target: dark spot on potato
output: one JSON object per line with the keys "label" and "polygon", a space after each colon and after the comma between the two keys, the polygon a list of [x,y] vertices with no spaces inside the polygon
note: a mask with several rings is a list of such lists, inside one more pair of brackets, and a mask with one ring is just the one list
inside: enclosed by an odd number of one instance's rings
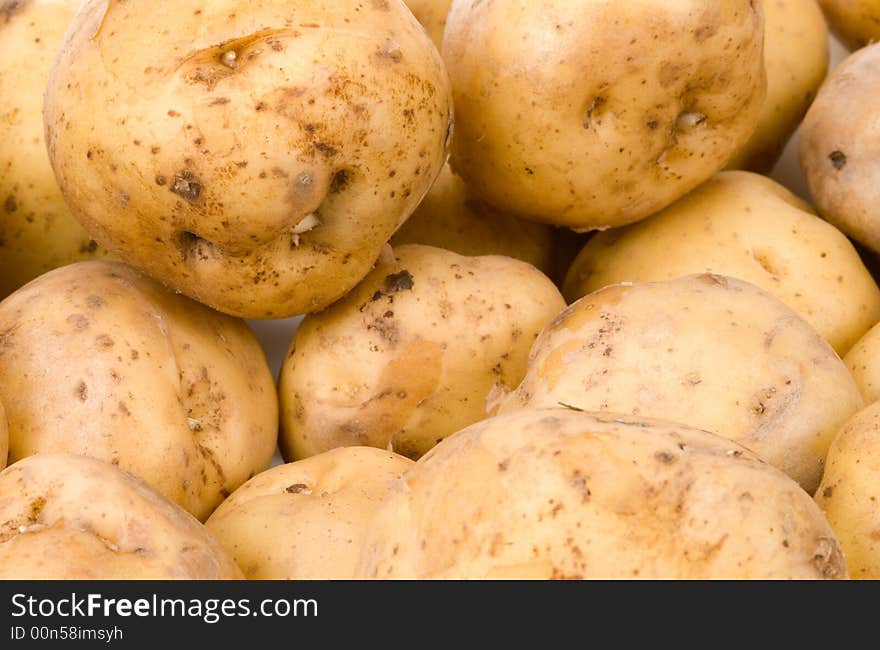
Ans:
{"label": "dark spot on potato", "polygon": [[285,491],[292,494],[299,494],[304,492],[308,492],[310,491],[307,485],[302,483],[298,483],[287,487]]}
{"label": "dark spot on potato", "polygon": [[79,400],[85,402],[88,398],[88,389],[86,384],[84,381],[80,381],[75,389],[75,393]]}
{"label": "dark spot on potato", "polygon": [[90,322],[88,318],[82,314],[76,314],[69,315],[65,322],[71,325],[77,330],[83,330],[89,327]]}
{"label": "dark spot on potato", "polygon": [[79,253],[82,254],[94,253],[98,248],[97,242],[93,240],[89,240],[89,241],[83,244],[79,249]]}
{"label": "dark spot on potato", "polygon": [[346,170],[339,170],[332,177],[329,189],[330,193],[337,194],[345,190],[349,185],[351,181],[351,174]]}
{"label": "dark spot on potato", "polygon": [[313,144],[313,145],[316,150],[323,155],[327,157],[335,157],[338,153],[338,149],[337,149],[329,144],[322,142],[317,142]]}
{"label": "dark spot on potato", "polygon": [[562,407],[569,410],[581,413],[585,412],[584,409],[565,403],[561,402],[556,403]]}
{"label": "dark spot on potato", "polygon": [[86,302],[87,306],[91,309],[98,309],[107,305],[105,299],[100,296],[92,294],[87,297]]}
{"label": "dark spot on potato", "polygon": [[394,63],[399,63],[402,59],[402,52],[399,44],[389,39],[386,43],[376,54],[380,59],[392,61]]}
{"label": "dark spot on potato", "polygon": [[163,186],[167,184],[167,180],[165,176],[161,175],[157,175],[155,178],[155,183],[159,186]]}
{"label": "dark spot on potato", "polygon": [[842,152],[838,150],[832,152],[828,157],[831,162],[833,166],[836,170],[841,170],[846,166],[847,162],[847,156]]}
{"label": "dark spot on potato", "polygon": [[[590,130],[595,116],[597,119],[604,105],[605,106],[607,102],[607,98],[600,96],[596,96],[588,104],[585,114],[585,119],[583,125],[584,129]],[[596,124],[601,124],[601,120],[597,120]]]}
{"label": "dark spot on potato", "polygon": [[98,347],[104,349],[108,349],[114,347],[115,342],[109,335],[103,334],[97,337],[95,341]]}
{"label": "dark spot on potato", "polygon": [[7,213],[12,213],[16,211],[18,207],[18,204],[16,199],[13,195],[9,195],[6,200],[4,204],[4,208]]}
{"label": "dark spot on potato", "polygon": [[174,193],[191,203],[197,203],[201,196],[203,191],[203,186],[200,180],[190,170],[184,170],[177,173],[174,177],[174,181],[170,189]]}
{"label": "dark spot on potato", "polygon": [[384,288],[386,292],[391,294],[403,291],[411,291],[414,286],[414,279],[410,272],[406,270],[393,274],[388,275],[385,279]]}
{"label": "dark spot on potato", "polygon": [[666,464],[670,464],[675,462],[676,458],[674,455],[668,452],[657,452],[653,457],[659,462]]}
{"label": "dark spot on potato", "polygon": [[833,494],[833,487],[827,487],[822,491],[822,496],[825,498],[831,498]]}
{"label": "dark spot on potato", "polygon": [[28,521],[29,524],[36,524],[40,515],[45,507],[46,503],[46,499],[43,497],[38,497],[31,502],[29,506]]}

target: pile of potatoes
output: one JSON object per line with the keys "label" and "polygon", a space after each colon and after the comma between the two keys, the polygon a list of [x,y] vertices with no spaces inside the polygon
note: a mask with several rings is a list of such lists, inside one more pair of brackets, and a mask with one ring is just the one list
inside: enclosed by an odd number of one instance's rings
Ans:
{"label": "pile of potatoes", "polygon": [[[879,0],[546,0],[252,0],[0,0],[0,376],[0,579],[880,579],[880,126],[880,5]],[[769,176],[798,128],[799,163],[810,196],[799,196]],[[853,53],[829,73],[830,29]],[[267,321],[288,352],[268,355]]]}

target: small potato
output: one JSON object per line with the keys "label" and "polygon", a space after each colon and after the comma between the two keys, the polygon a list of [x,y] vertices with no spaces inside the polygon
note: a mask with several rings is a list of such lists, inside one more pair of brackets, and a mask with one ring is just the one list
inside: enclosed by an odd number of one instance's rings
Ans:
{"label": "small potato", "polygon": [[528,262],[549,276],[554,268],[555,250],[554,232],[550,227],[509,216],[469,196],[464,182],[447,167],[413,215],[392,238],[391,244],[395,247],[407,244],[419,244],[443,248],[465,256],[503,255]]}
{"label": "small potato", "polygon": [[347,447],[333,450],[298,462],[276,467],[253,478],[233,493],[214,513],[206,524],[236,561],[249,580],[352,580],[367,525],[393,482],[413,465],[413,461],[389,452],[367,447]]}
{"label": "small potato", "polygon": [[274,382],[260,345],[242,321],[217,313],[166,289],[119,262],[94,261],[70,265],[43,275],[0,303],[0,393],[9,423],[10,463],[34,454],[62,452],[86,455],[110,462],[145,479],[165,496],[202,520],[241,483],[268,467],[276,447],[278,411]]}
{"label": "small potato", "polygon": [[453,0],[405,0],[407,5],[418,20],[425,28],[438,49],[441,49],[447,16]]}
{"label": "small potato", "polygon": [[866,404],[880,400],[880,324],[870,330],[865,336],[856,343],[845,357],[844,361],[858,385]]}
{"label": "small potato", "polygon": [[448,16],[442,51],[451,78],[456,115],[451,163],[476,196],[509,214],[584,231],[634,223],[666,207],[723,168],[754,132],[766,93],[763,47],[764,34],[761,4],[752,0],[643,0],[633,1],[509,0],[494,2],[455,0]]}
{"label": "small potato", "polygon": [[727,169],[747,169],[767,174],[774,168],[790,138],[802,121],[827,73],[830,58],[828,29],[817,0],[765,0],[763,4],[765,19],[765,63],[768,79],[767,92],[756,130],[749,141],[728,164]]}
{"label": "small potato", "polygon": [[287,460],[306,458],[337,447],[365,445],[390,450],[417,459],[447,435],[484,418],[496,398],[517,385],[525,375],[529,350],[538,334],[566,305],[552,282],[528,264],[502,256],[464,257],[442,249],[413,245],[395,249],[395,259],[382,262],[351,294],[325,311],[305,318],[292,344],[281,373],[280,392],[282,415],[281,451]]}
{"label": "small potato", "polygon": [[682,425],[611,414],[585,414],[562,409],[534,409],[481,422],[447,439],[421,460],[391,490],[370,526],[358,567],[359,577],[403,579],[796,579],[845,578],[847,574],[839,544],[816,504],[795,482],[733,442]]}
{"label": "small potato", "polygon": [[59,266],[99,256],[104,253],[69,212],[53,174],[46,151],[42,118],[43,96],[55,53],[76,10],[82,4],[81,0],[0,1],[0,40],[4,48],[0,60],[0,300],[39,275]]}
{"label": "small potato", "polygon": [[31,457],[15,463],[0,474],[0,580],[218,580],[243,579],[240,570],[209,531],[189,514],[164,498],[141,480],[107,463],[81,456],[60,454],[45,454]]}
{"label": "small potato", "polygon": [[834,33],[852,50],[859,49],[874,41],[880,40],[880,0],[819,0]]}
{"label": "small potato", "polygon": [[842,424],[864,404],[852,376],[827,342],[787,306],[759,288],[735,278],[706,274],[662,282],[634,285],[616,284],[587,296],[566,310],[542,333],[531,352],[528,374],[518,389],[503,402],[501,412],[566,405],[587,410],[616,412],[675,421],[709,431],[740,443],[785,472],[812,493],[821,478],[823,462],[832,438]]}
{"label": "small potato", "polygon": [[859,51],[849,57],[834,70],[818,95],[803,123],[800,139],[800,162],[814,202],[821,215],[855,240],[876,252],[880,252],[880,122],[877,118],[877,107],[880,103],[880,43]]}
{"label": "small potato", "polygon": [[651,282],[704,272],[733,276],[757,285],[789,306],[825,337],[842,356],[880,319],[880,290],[849,240],[833,226],[814,215],[812,209],[784,188],[766,177],[744,172],[723,172],[654,217],[626,228],[599,233],[591,239],[569,271],[563,294],[571,302],[602,287],[621,282]]}

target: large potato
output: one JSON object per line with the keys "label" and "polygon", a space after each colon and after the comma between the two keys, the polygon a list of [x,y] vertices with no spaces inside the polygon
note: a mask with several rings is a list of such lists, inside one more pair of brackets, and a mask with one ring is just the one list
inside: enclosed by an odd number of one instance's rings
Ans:
{"label": "large potato", "polygon": [[729,169],[749,169],[768,174],[778,161],[788,141],[801,122],[827,73],[829,61],[829,38],[827,25],[816,0],[767,0],[762,3],[765,16],[765,63],[768,81],[767,92],[756,130],[749,141],[728,164]]}
{"label": "large potato", "polygon": [[835,34],[843,40],[849,48],[854,50],[863,47],[869,43],[880,39],[880,0],[819,0]]}
{"label": "large potato", "polygon": [[706,274],[662,282],[633,285],[614,285],[587,296],[564,312],[541,335],[532,350],[527,377],[502,405],[502,412],[563,404],[594,411],[610,411],[675,421],[709,431],[740,443],[791,476],[811,493],[819,482],[828,445],[841,425],[864,404],[852,376],[828,343],[794,312],[763,290],[735,278]]}
{"label": "large potato", "polygon": [[792,308],[828,340],[839,354],[844,355],[880,318],[880,290],[849,240],[838,230],[815,215],[810,207],[783,187],[765,177],[744,172],[723,172],[656,216],[626,228],[599,233],[590,240],[569,271],[564,292],[570,302],[605,286],[621,282],[648,282],[707,272],[736,277],[761,287]]}
{"label": "large potato", "polygon": [[81,0],[43,0],[38,2],[20,1],[0,3],[0,38],[4,53],[0,60],[0,299],[44,272],[66,264],[100,255],[102,251],[70,214],[56,182],[46,153],[42,118],[43,96],[55,52]]}
{"label": "large potato", "polygon": [[448,19],[442,50],[452,81],[457,120],[451,164],[478,196],[506,212],[584,231],[635,222],[660,210],[720,170],[753,134],[764,99],[766,82],[763,58],[763,19],[760,3],[747,0],[648,0],[575,2],[571,0],[483,2],[479,0],[454,0]]}
{"label": "large potato", "polygon": [[242,573],[210,532],[190,515],[164,498],[141,480],[104,462],[76,455],[46,454],[23,459],[0,474],[0,580],[72,579],[77,580],[194,580],[242,579]]}
{"label": "large potato", "polygon": [[821,215],[855,240],[876,252],[880,252],[880,122],[877,118],[877,107],[880,103],[880,43],[854,53],[835,69],[819,93],[803,123],[800,140],[800,162],[813,199]]}
{"label": "large potato", "polygon": [[352,579],[367,526],[392,483],[413,465],[413,461],[389,452],[367,447],[350,447],[337,449],[297,462],[276,467],[255,477],[243,485],[220,506],[206,523],[242,569],[247,579],[288,580],[309,580]]}
{"label": "large potato", "polygon": [[548,226],[518,219],[503,213],[482,202],[470,197],[464,182],[447,167],[412,216],[392,238],[391,243],[395,247],[407,244],[419,244],[443,248],[466,256],[503,255],[526,261],[548,275],[552,273],[556,256],[554,231]]}
{"label": "large potato", "polygon": [[282,369],[280,383],[282,418],[281,448],[286,460],[300,459],[338,447],[363,445],[392,450],[412,458],[420,457],[444,437],[483,418],[495,398],[518,384],[525,374],[529,350],[541,330],[565,307],[564,300],[550,280],[531,266],[504,256],[464,257],[445,250],[415,245],[395,249],[396,259],[381,263],[350,295],[327,310],[306,317],[298,331]]}
{"label": "large potato", "polygon": [[269,466],[277,441],[277,401],[273,379],[260,346],[244,323],[170,292],[121,263],[95,261],[71,265],[43,275],[0,303],[0,394],[9,422],[11,462],[38,453],[70,452],[108,461],[140,476],[174,502],[202,519],[243,482]]}
{"label": "large potato", "polygon": [[319,310],[342,296],[368,273],[387,241],[421,201],[446,161],[452,107],[448,80],[436,48],[401,0],[361,3],[320,0],[250,0],[245,8],[238,0],[180,0],[158,3],[89,1],[72,26],[49,81],[45,110],[48,148],[59,183],[75,215],[97,240],[171,287],[229,314],[258,318],[287,316]]}
{"label": "large potato", "polygon": [[359,566],[359,575],[369,578],[536,579],[652,579],[789,579],[846,578],[846,569],[837,540],[814,501],[793,481],[740,446],[706,432],[671,423],[606,414],[589,414],[549,410],[531,410],[482,422],[449,438],[416,464],[390,492],[370,527]]}
{"label": "large potato", "polygon": [[405,0],[408,7],[419,21],[425,28],[438,49],[441,48],[447,16],[453,0]]}
{"label": "large potato", "polygon": [[841,543],[849,571],[853,578],[880,580],[880,504],[876,501],[880,490],[880,403],[875,402],[849,420],[836,437],[828,453],[825,473],[816,494],[816,500],[825,512],[830,523]]}
{"label": "large potato", "polygon": [[855,344],[846,356],[844,360],[861,391],[866,404],[880,400],[880,324],[870,330],[867,334]]}

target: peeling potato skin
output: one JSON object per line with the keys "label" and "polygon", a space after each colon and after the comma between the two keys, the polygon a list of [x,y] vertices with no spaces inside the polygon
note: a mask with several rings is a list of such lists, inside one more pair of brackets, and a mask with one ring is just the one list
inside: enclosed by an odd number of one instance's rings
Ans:
{"label": "peeling potato skin", "polygon": [[[319,310],[342,296],[367,274],[387,241],[421,201],[445,163],[453,110],[448,80],[437,50],[400,0],[357,2],[253,0],[244,12],[236,1],[181,0],[161,9],[144,2],[111,3],[89,0],[69,33],[50,79],[45,110],[48,147],[58,181],[77,218],[96,239],[169,286],[225,313],[251,318],[278,318]],[[313,213],[320,224],[308,232],[294,233],[297,224]]]}
{"label": "peeling potato skin", "polygon": [[857,50],[875,41],[880,40],[880,0],[819,0],[823,10],[831,26],[833,32],[852,50]]}
{"label": "peeling potato skin", "polygon": [[417,19],[425,28],[438,50],[441,48],[442,44],[446,21],[452,2],[452,0],[406,0],[407,5]]}
{"label": "peeling potato skin", "polygon": [[573,305],[544,330],[531,351],[528,373],[520,386],[501,405],[502,414],[525,408],[553,407],[562,403],[587,410],[618,412],[679,422],[721,435],[748,448],[795,479],[811,494],[818,484],[828,448],[839,427],[864,405],[856,383],[830,345],[793,311],[758,287],[730,277],[705,274],[663,282],[613,285],[589,295]]}
{"label": "peeling potato skin", "polygon": [[765,17],[765,65],[768,79],[767,92],[756,130],[748,142],[727,166],[727,169],[745,169],[765,174],[772,172],[790,138],[802,121],[827,74],[830,56],[828,28],[817,0],[764,0],[762,4]]}
{"label": "peeling potato skin", "polygon": [[95,258],[105,254],[71,215],[57,184],[46,152],[42,119],[43,95],[56,49],[61,43],[66,29],[80,4],[79,0],[4,0],[0,0],[0,40],[3,44],[3,55],[0,59],[0,300],[46,271],[74,262]]}
{"label": "peeling potato skin", "polygon": [[62,454],[43,454],[22,460],[0,473],[0,577],[5,580],[236,580],[244,578],[239,569],[210,532],[189,514],[166,499],[140,479],[106,463],[82,456]]}
{"label": "peeling potato skin", "polygon": [[418,462],[390,492],[370,526],[356,576],[373,579],[790,579],[847,578],[846,569],[837,539],[814,502],[794,481],[733,442],[681,425],[608,413],[592,414],[557,408],[528,410],[479,423],[447,439]]}
{"label": "peeling potato skin", "polygon": [[274,381],[258,342],[244,323],[175,294],[119,262],[91,261],[68,266],[43,275],[0,303],[0,393],[9,423],[10,463],[38,453],[76,453],[104,460],[142,477],[165,496],[203,521],[224,498],[249,478],[268,467],[276,447],[278,410]]}
{"label": "peeling potato skin", "polygon": [[443,248],[465,256],[503,255],[527,262],[549,276],[553,273],[556,250],[554,232],[549,226],[519,219],[503,213],[480,201],[470,197],[464,182],[447,167],[411,217],[391,239],[392,246],[396,247],[407,244],[419,244]]}
{"label": "peeling potato skin", "polygon": [[665,210],[637,224],[599,233],[589,241],[569,270],[563,292],[569,303],[614,283],[663,281],[701,272],[708,272],[735,277],[760,287],[790,307],[814,327],[843,356],[880,318],[880,290],[850,241],[834,227],[815,215],[811,207],[769,178],[745,172],[722,172]]}
{"label": "peeling potato skin", "polygon": [[476,195],[498,208],[523,217],[584,231],[628,224],[649,216],[676,200],[721,169],[753,133],[765,95],[766,81],[763,59],[763,18],[760,3],[743,0],[683,0],[673,3],[657,0],[575,2],[571,0],[499,2],[456,0],[449,13],[442,52],[452,81],[457,120],[451,163]]}
{"label": "peeling potato skin", "polygon": [[414,463],[410,460],[393,453],[368,447],[347,447],[337,449],[294,463],[275,467],[254,477],[233,493],[214,513],[206,524],[238,564],[249,580],[352,580],[363,538],[369,522],[390,488]]}
{"label": "peeling potato skin", "polygon": [[344,299],[321,313],[307,316],[299,329],[283,366],[279,386],[281,409],[281,451],[286,460],[306,458],[340,446],[368,446],[391,450],[411,458],[418,458],[446,436],[485,417],[494,400],[516,386],[525,375],[529,351],[538,334],[566,305],[552,281],[526,263],[500,256],[464,257],[442,249],[412,245],[395,249],[396,261],[383,262]]}
{"label": "peeling potato skin", "polygon": [[880,252],[880,143],[880,122],[876,118],[876,107],[880,101],[880,44],[875,44],[850,55],[833,71],[817,96],[802,125],[800,139],[800,163],[814,202],[821,215],[853,239],[875,252]]}

